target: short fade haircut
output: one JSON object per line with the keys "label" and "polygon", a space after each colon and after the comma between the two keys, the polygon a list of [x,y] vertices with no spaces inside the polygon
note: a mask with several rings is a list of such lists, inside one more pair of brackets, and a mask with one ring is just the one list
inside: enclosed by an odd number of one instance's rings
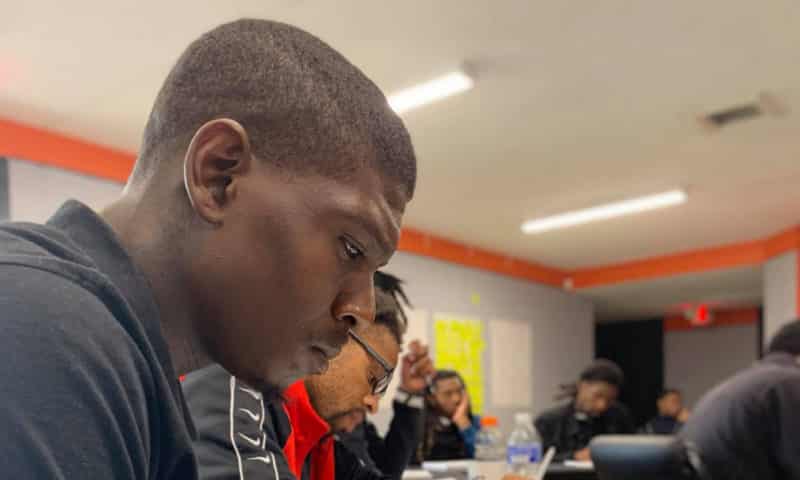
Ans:
{"label": "short fade haircut", "polygon": [[776,332],[769,343],[766,353],[787,353],[796,356],[800,356],[800,320],[796,319],[782,327]]}
{"label": "short fade haircut", "polygon": [[385,272],[377,271],[374,275],[374,280],[376,296],[376,307],[375,324],[386,327],[398,343],[402,345],[403,341],[403,337],[408,327],[408,321],[402,305],[411,306],[405,293],[402,287],[402,281],[398,278]]}
{"label": "short fade haircut", "polygon": [[131,177],[131,183],[141,183],[152,177],[159,168],[159,164],[186,150],[193,135],[204,123],[219,118],[230,118],[240,123],[248,133],[254,154],[268,162],[298,174],[318,174],[334,178],[345,178],[367,165],[402,184],[408,199],[413,196],[416,180],[416,159],[409,135],[401,119],[391,110],[385,97],[376,85],[340,54],[316,37],[293,26],[268,20],[242,19],[216,27],[189,45],[168,75],[157,96],[144,131],[141,153]]}

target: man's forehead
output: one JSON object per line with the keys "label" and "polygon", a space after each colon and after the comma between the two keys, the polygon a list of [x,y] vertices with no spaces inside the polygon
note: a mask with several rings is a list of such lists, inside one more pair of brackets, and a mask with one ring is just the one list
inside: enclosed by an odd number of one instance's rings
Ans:
{"label": "man's forehead", "polygon": [[439,388],[443,390],[457,390],[463,387],[461,381],[456,377],[446,378],[442,379],[437,382],[439,384]]}
{"label": "man's forehead", "polygon": [[383,248],[394,250],[399,239],[403,210],[392,206],[380,188],[372,189],[360,189],[348,184],[337,193],[321,199],[332,213],[336,213],[359,225],[373,235]]}
{"label": "man's forehead", "polygon": [[361,328],[359,333],[366,342],[389,363],[394,365],[397,361],[397,357],[401,351],[401,347],[398,343],[396,338],[387,325],[378,323],[374,323]]}

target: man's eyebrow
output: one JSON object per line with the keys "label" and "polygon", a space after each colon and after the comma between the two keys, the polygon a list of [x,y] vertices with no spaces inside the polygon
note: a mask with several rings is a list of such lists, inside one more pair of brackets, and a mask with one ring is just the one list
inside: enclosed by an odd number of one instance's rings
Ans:
{"label": "man's eyebrow", "polygon": [[[383,256],[389,256],[396,248],[396,242],[390,237],[391,233],[387,234],[384,229],[377,225],[381,223],[371,211],[365,212],[366,215],[357,213],[349,210],[346,215],[348,220],[358,225],[375,239]],[[394,218],[388,215],[390,219],[389,228],[397,232],[395,237],[399,238],[399,230],[398,226],[394,225]]]}

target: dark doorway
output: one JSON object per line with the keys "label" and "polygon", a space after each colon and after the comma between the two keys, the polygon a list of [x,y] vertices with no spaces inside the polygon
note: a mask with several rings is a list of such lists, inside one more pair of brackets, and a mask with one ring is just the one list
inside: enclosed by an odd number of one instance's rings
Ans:
{"label": "dark doorway", "polygon": [[663,321],[659,318],[650,320],[604,323],[596,325],[595,346],[596,357],[609,359],[617,363],[625,373],[625,384],[619,400],[630,408],[639,427],[656,414],[656,400],[663,387],[664,377]]}

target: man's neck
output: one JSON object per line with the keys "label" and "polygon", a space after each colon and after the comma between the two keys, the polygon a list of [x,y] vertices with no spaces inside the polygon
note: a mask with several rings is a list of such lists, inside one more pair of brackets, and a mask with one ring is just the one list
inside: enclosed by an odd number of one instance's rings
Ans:
{"label": "man's neck", "polygon": [[211,363],[210,358],[200,346],[193,324],[195,316],[193,312],[194,305],[186,288],[187,284],[182,278],[181,258],[174,253],[180,251],[170,244],[170,235],[164,230],[165,222],[159,222],[159,211],[148,206],[146,202],[136,199],[132,194],[128,194],[104,210],[101,215],[112,228],[134,263],[147,279],[158,307],[162,333],[168,346],[171,359],[176,373],[180,375],[185,374]]}

